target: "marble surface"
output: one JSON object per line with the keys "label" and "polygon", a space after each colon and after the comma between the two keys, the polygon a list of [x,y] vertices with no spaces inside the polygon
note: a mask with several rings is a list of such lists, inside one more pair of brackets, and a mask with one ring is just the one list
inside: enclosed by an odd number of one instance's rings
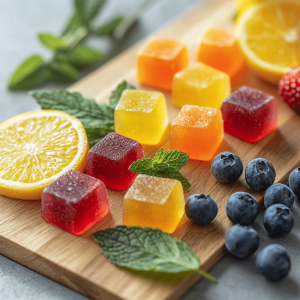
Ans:
{"label": "marble surface", "polygon": [[[6,89],[6,85],[9,75],[22,59],[32,53],[48,53],[39,44],[36,38],[37,33],[41,31],[58,33],[71,10],[71,0],[53,0],[49,1],[41,0],[0,0],[0,122],[19,113],[33,110],[37,108],[34,100],[25,92],[11,92]],[[258,231],[260,238],[260,249],[271,243],[278,243],[287,248],[292,260],[292,269],[288,277],[279,283],[272,283],[265,280],[257,271],[255,265],[256,254],[248,260],[238,260],[228,254],[209,271],[220,280],[217,285],[201,279],[181,300],[216,300],[220,299],[233,300],[265,300],[269,299],[276,300],[288,299],[295,300],[300,298],[300,249],[300,209],[298,201],[292,210],[295,218],[295,226],[292,232],[286,237],[277,239],[270,239],[264,229],[262,223],[263,211],[253,226]],[[0,255],[0,300],[84,300],[88,298],[37,273],[5,257]],[[104,41],[90,41],[94,46],[110,51],[107,60],[113,57],[146,35],[152,32],[200,1],[194,0],[157,0],[151,4],[141,18],[138,24],[132,28],[126,38],[117,45],[112,45]],[[103,13],[103,19],[117,13],[128,13],[141,2],[136,0],[110,0]],[[47,84],[46,88],[64,88],[64,85]]]}

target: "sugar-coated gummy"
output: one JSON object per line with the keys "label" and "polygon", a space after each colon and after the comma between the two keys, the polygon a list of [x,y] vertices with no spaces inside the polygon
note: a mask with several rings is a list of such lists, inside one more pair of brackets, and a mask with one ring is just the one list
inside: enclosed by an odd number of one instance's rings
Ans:
{"label": "sugar-coated gummy", "polygon": [[128,226],[136,226],[156,228],[168,233],[173,233],[175,230],[184,213],[184,206],[185,204],[182,185],[180,181],[173,179],[163,178],[145,175],[138,175],[138,176],[124,197],[123,214],[123,223]]}
{"label": "sugar-coated gummy", "polygon": [[124,190],[129,187],[137,176],[137,175],[128,169],[133,162],[144,157],[143,149],[140,143],[136,141],[115,133],[110,133],[93,147],[90,150],[88,154],[86,170],[86,174],[99,179],[104,182],[107,188],[118,190]]}
{"label": "sugar-coated gummy", "polygon": [[229,152],[225,152],[219,153],[213,160],[211,167],[212,173],[216,179],[224,183],[235,183],[242,174],[243,170],[243,165],[241,160],[236,154]]}
{"label": "sugar-coated gummy", "polygon": [[290,208],[293,206],[295,196],[293,192],[289,187],[285,185],[280,183],[278,183],[271,185],[266,191],[264,197],[264,204],[266,208],[267,208],[274,204],[282,204]]}
{"label": "sugar-coated gummy", "polygon": [[190,197],[186,203],[185,208],[185,212],[188,218],[195,223],[199,224],[200,225],[204,225],[209,223],[213,221],[217,215],[218,211],[218,207],[216,202],[213,198],[208,195],[199,194],[195,194]]}
{"label": "sugar-coated gummy", "polygon": [[168,113],[165,98],[163,94],[159,92],[136,90],[125,90],[122,95],[115,110],[114,119],[115,117],[115,132],[122,135],[137,141],[142,144],[149,145],[157,145],[161,140],[169,125]]}
{"label": "sugar-coated gummy", "polygon": [[143,84],[166,90],[170,91],[172,87],[172,81],[175,74],[188,66],[188,54],[187,47],[182,43],[176,40],[156,37],[149,40],[141,50],[139,51],[137,59],[137,73],[138,81]]}
{"label": "sugar-coated gummy", "polygon": [[245,258],[251,256],[258,249],[259,243],[259,237],[256,231],[252,228],[244,226],[238,225],[233,225],[228,231],[225,238],[225,244],[226,248],[230,253],[239,258]]}
{"label": "sugar-coated gummy", "polygon": [[260,273],[264,276],[269,280],[275,282],[280,280],[287,276],[290,270],[291,266],[291,262],[290,257],[285,248],[280,245],[276,244],[272,244],[263,248],[259,253],[256,260],[256,265]]}
{"label": "sugar-coated gummy", "polygon": [[267,160],[263,158],[258,158],[251,160],[247,165],[245,169],[245,175],[246,181],[249,186],[250,187],[257,191],[264,191],[274,183],[276,176],[276,172],[274,166]]}
{"label": "sugar-coated gummy", "polygon": [[267,208],[264,214],[263,223],[265,228],[271,237],[279,237],[288,234],[293,228],[294,224],[294,220],[293,215],[288,207],[284,205],[280,204],[275,204]]}
{"label": "sugar-coated gummy", "polygon": [[217,28],[211,27],[206,30],[203,35],[199,44],[198,48],[197,57],[197,61],[202,62],[223,72],[227,74],[231,77],[233,77],[241,67],[243,61],[243,57],[233,34],[221,28]]}
{"label": "sugar-coated gummy", "polygon": [[76,235],[81,235],[102,219],[109,211],[109,203],[106,188],[103,182],[97,179],[82,173],[72,170],[70,170],[57,179],[43,191],[41,202],[42,212],[42,217],[45,221],[55,225]]}
{"label": "sugar-coated gummy", "polygon": [[296,169],[292,171],[289,177],[289,186],[297,197],[300,199],[300,168],[296,168]]}
{"label": "sugar-coated gummy", "polygon": [[170,147],[172,150],[177,149],[189,155],[191,159],[207,161],[211,159],[222,142],[224,134],[223,127],[223,122],[221,112],[219,109],[206,107],[202,107],[190,105],[183,106],[171,127]]}
{"label": "sugar-coated gummy", "polygon": [[231,195],[228,200],[226,204],[226,213],[231,222],[235,224],[238,224],[247,226],[253,223],[257,217],[259,212],[259,208],[258,203],[255,197],[248,193],[242,192],[238,192]]}
{"label": "sugar-coated gummy", "polygon": [[184,105],[194,105],[208,107],[212,107],[220,109],[224,99],[230,95],[231,88],[230,83],[230,79],[228,75],[202,63],[196,63],[196,64],[175,74],[172,87],[172,101],[175,106],[181,107]]}
{"label": "sugar-coated gummy", "polygon": [[255,89],[246,86],[242,86],[228,97],[223,103],[221,108],[224,121],[224,130],[225,132],[249,143],[255,143],[263,138],[276,129],[277,125],[277,100],[272,96]]}

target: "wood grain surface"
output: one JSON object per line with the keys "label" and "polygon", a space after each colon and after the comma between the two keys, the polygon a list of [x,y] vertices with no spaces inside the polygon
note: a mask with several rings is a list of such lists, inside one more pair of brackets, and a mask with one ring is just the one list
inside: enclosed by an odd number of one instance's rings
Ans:
{"label": "wood grain surface", "polygon": [[[78,237],[45,222],[41,218],[41,211],[40,201],[25,201],[9,199],[4,197],[0,197],[0,252],[26,266],[94,299],[116,299],[145,300],[178,299],[199,279],[199,275],[191,274],[170,275],[170,274],[125,271],[109,263],[102,253],[100,248],[92,239],[91,234],[99,230],[122,224],[123,197],[126,192],[118,192],[109,190],[110,214],[83,235]],[[182,171],[192,184],[192,188],[185,193],[186,201],[193,193],[203,193],[211,195],[218,202],[219,212],[217,219],[207,226],[195,226],[185,216],[181,221],[174,235],[196,250],[202,262],[202,269],[207,270],[225,254],[224,239],[226,231],[232,225],[226,216],[225,209],[226,201],[233,192],[240,191],[250,192],[261,202],[263,194],[248,189],[243,176],[235,185],[226,185],[216,181],[210,170],[210,162],[202,162],[190,160]],[[226,134],[224,141],[218,152],[229,150],[240,156],[245,167],[250,160],[257,157],[264,157],[272,162],[277,171],[276,182],[286,182],[290,171],[300,164],[300,118],[279,100],[278,130],[256,144],[252,145]],[[212,25],[233,30],[234,3],[229,0],[209,0],[195,7],[187,14],[174,21],[164,28],[158,31],[155,35],[179,39],[189,46],[191,64],[194,60],[197,39],[205,27]],[[136,82],[135,60],[137,51],[143,42],[142,41],[119,56],[69,88],[69,90],[81,92],[84,96],[93,97],[100,102],[108,102],[109,94],[124,78],[141,89],[151,89]],[[240,73],[231,81],[233,90],[244,84],[261,90],[277,97],[277,88],[262,81],[244,66]],[[144,148],[146,156],[151,158],[160,147],[169,148],[168,131],[159,146]],[[171,104],[170,93],[164,92],[168,104],[170,122],[174,120],[179,110]]]}

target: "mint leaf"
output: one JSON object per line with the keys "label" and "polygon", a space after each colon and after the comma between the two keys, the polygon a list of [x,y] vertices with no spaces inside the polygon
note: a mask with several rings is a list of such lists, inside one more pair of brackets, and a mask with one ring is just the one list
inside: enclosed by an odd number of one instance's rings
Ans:
{"label": "mint leaf", "polygon": [[30,94],[35,98],[42,109],[47,110],[60,110],[65,112],[77,118],[82,122],[84,126],[90,128],[108,126],[114,126],[114,110],[110,108],[107,104],[101,103],[96,103],[94,99],[88,98],[83,97],[80,93],[76,92],[72,93],[64,90],[41,90],[37,91],[31,91]]}
{"label": "mint leaf", "polygon": [[17,69],[13,73],[9,81],[8,86],[9,89],[14,90],[33,88],[39,86],[45,82],[47,78],[47,74],[48,70],[47,66],[43,58],[39,55],[32,55],[23,61]]}
{"label": "mint leaf", "polygon": [[94,49],[83,45],[78,45],[70,51],[61,58],[65,61],[66,61],[79,68],[82,68],[87,66],[91,64],[104,58],[104,53],[100,51]]}
{"label": "mint leaf", "polygon": [[115,90],[113,90],[111,96],[110,95],[109,106],[114,109],[115,109],[120,99],[122,94],[125,89],[135,89],[135,86],[131,84],[127,83],[127,81],[123,81],[123,82],[119,84]]}
{"label": "mint leaf", "polygon": [[61,110],[79,119],[85,128],[90,145],[92,147],[109,133],[114,131],[114,110],[105,103],[96,103],[93,99],[84,97],[79,93],[75,92],[71,93],[63,90],[41,90],[37,91],[31,91],[30,94],[35,98],[43,110]]}
{"label": "mint leaf", "polygon": [[75,81],[79,79],[79,74],[77,70],[72,65],[67,62],[60,61],[56,61],[49,65],[49,73],[48,78],[53,81],[56,82],[61,82],[66,83]]}
{"label": "mint leaf", "polygon": [[70,36],[76,32],[78,28],[82,26],[81,22],[81,18],[78,12],[76,11],[75,11],[72,16],[68,21],[65,26],[62,32],[62,36]]}
{"label": "mint leaf", "polygon": [[49,33],[41,33],[37,35],[41,43],[47,48],[53,51],[57,51],[61,50],[66,49],[68,45],[67,44],[62,38],[55,36]]}
{"label": "mint leaf", "polygon": [[115,32],[115,31],[120,24],[124,21],[125,17],[123,16],[116,16],[114,17],[98,27],[98,29],[96,29],[96,33],[100,36],[113,37]]}
{"label": "mint leaf", "polygon": [[186,164],[189,159],[189,155],[186,154],[178,150],[171,150],[163,151],[163,148],[160,148],[153,158],[153,162],[156,163],[162,163],[166,162],[168,165],[173,167],[177,170],[186,165]]}
{"label": "mint leaf", "polygon": [[158,229],[135,227],[127,227],[123,225],[97,232],[93,236],[94,240],[99,243],[104,254],[110,262],[118,266],[138,270],[159,272],[176,273],[190,271],[196,272],[200,274],[213,282],[217,282],[216,278],[199,269],[200,265],[200,261],[195,251],[190,248],[187,244],[169,234],[165,233]]}
{"label": "mint leaf", "polygon": [[145,158],[136,161],[131,164],[129,168],[133,173],[138,174],[142,174],[154,176],[159,177],[176,179],[181,181],[184,190],[190,189],[191,185],[187,179],[179,172],[179,169],[185,165],[189,159],[188,155],[178,150],[171,150],[163,151],[163,147],[154,155],[153,159]]}
{"label": "mint leaf", "polygon": [[106,2],[106,0],[75,0],[75,5],[78,16],[82,25],[89,27],[90,24],[97,15],[102,8]]}

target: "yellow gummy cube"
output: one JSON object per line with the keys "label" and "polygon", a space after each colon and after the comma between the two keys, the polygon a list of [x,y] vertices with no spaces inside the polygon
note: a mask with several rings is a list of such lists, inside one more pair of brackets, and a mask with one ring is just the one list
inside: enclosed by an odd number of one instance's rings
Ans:
{"label": "yellow gummy cube", "polygon": [[185,204],[182,185],[180,181],[174,179],[162,178],[145,175],[138,175],[138,176],[126,194],[124,200],[123,223],[128,226],[136,226],[156,228],[168,233],[173,233],[178,225],[184,213],[184,208]]}
{"label": "yellow gummy cube", "polygon": [[159,143],[169,123],[165,98],[163,94],[158,92],[135,90],[125,90],[115,110],[115,131],[119,134],[137,141],[142,144],[151,145],[155,145]]}
{"label": "yellow gummy cube", "polygon": [[222,103],[230,94],[231,89],[230,82],[230,77],[226,74],[202,63],[196,63],[195,65],[175,74],[173,81],[172,92],[172,101],[174,105],[181,107],[184,105],[193,105],[217,108],[221,108]]}

